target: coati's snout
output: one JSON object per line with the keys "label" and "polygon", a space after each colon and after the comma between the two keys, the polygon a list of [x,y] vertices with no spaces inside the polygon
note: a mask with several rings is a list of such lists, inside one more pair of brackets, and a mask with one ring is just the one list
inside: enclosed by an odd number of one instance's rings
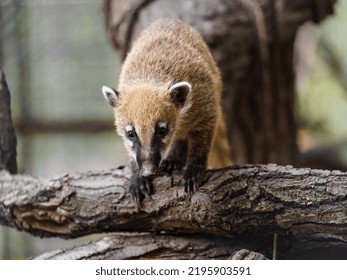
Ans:
{"label": "coati's snout", "polygon": [[143,177],[149,178],[154,177],[157,173],[158,169],[154,167],[154,165],[150,163],[147,163],[143,165],[141,169],[140,167],[140,176]]}
{"label": "coati's snout", "polygon": [[149,150],[145,148],[139,148],[138,154],[137,152],[136,155],[136,162],[138,166],[139,170],[139,175],[142,177],[151,177],[157,174],[158,172],[159,166],[161,159],[161,152],[160,150],[156,151],[152,148]]}
{"label": "coati's snout", "polygon": [[126,135],[127,137],[125,145],[130,144],[131,147],[128,146],[128,150],[131,150],[134,158],[138,167],[140,177],[150,177],[156,175],[158,171],[162,158],[165,154],[173,132],[172,132],[168,123],[164,122],[155,122],[152,126],[145,129],[138,128],[138,133],[132,125],[126,126]]}

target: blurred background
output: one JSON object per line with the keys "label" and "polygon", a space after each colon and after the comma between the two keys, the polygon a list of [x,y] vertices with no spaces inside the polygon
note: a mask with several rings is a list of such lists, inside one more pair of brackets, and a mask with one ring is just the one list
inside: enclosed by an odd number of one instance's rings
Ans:
{"label": "blurred background", "polygon": [[[102,85],[117,86],[119,67],[119,58],[108,42],[100,2],[93,0],[0,0],[1,17],[0,22],[1,62],[11,94],[12,102],[12,113],[18,139],[17,158],[20,173],[27,173],[34,176],[47,177],[64,173],[106,169],[127,163],[127,159],[121,142],[114,132],[112,110],[103,97],[101,91]],[[0,259],[20,259],[65,246],[69,246],[77,241],[57,241],[53,239],[40,239],[0,226]]]}
{"label": "blurred background", "polygon": [[299,140],[299,145],[303,149],[310,149],[314,145],[333,146],[339,148],[342,154],[342,160],[346,165],[347,161],[347,148],[346,144],[347,136],[347,0],[339,0],[335,7],[334,15],[330,16],[326,19],[318,26],[311,23],[307,23],[302,26],[297,35],[296,46],[297,54],[294,62],[296,67],[297,111],[302,133],[306,133],[309,138],[309,144],[302,138],[302,144]]}
{"label": "blurred background", "polygon": [[[114,134],[112,110],[103,98],[100,90],[102,85],[117,86],[120,63],[119,57],[108,42],[100,2],[91,0],[0,0],[0,63],[5,73],[12,100],[12,111],[18,139],[18,163],[20,172],[42,177],[48,177],[60,174],[111,168],[128,162],[121,140]],[[339,0],[334,14],[323,21],[319,26],[309,23],[302,26],[297,36],[295,58],[293,62],[296,70],[296,111],[300,126],[298,141],[301,152],[320,146],[337,149],[342,161],[347,164],[347,0]],[[41,239],[0,226],[0,259],[23,259],[51,250],[67,247],[86,240]]]}

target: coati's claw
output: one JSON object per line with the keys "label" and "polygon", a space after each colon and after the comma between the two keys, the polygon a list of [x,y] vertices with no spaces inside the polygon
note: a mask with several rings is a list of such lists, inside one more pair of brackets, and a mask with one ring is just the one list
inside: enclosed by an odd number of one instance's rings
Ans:
{"label": "coati's claw", "polygon": [[184,187],[186,193],[190,196],[197,191],[198,187],[199,187],[203,184],[205,176],[205,167],[200,165],[188,165],[186,170],[184,173],[182,183]]}
{"label": "coati's claw", "polygon": [[153,192],[152,183],[150,179],[149,178],[141,177],[137,177],[132,179],[129,186],[129,190],[131,194],[132,198],[139,207],[141,203],[144,198],[150,196]]}

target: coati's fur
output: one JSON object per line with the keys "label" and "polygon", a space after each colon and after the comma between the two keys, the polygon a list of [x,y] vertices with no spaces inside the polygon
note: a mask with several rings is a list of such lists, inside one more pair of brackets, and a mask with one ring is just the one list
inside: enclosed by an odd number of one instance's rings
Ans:
{"label": "coati's fur", "polygon": [[114,109],[116,128],[119,135],[123,137],[126,148],[133,159],[132,164],[133,174],[130,185],[130,190],[135,201],[139,203],[144,195],[150,195],[152,191],[151,182],[151,176],[155,175],[159,170],[168,171],[185,167],[182,181],[186,191],[190,194],[203,183],[206,167],[215,168],[231,165],[230,153],[225,131],[223,118],[220,104],[222,85],[220,73],[204,41],[198,32],[188,25],[178,20],[168,19],[163,19],[155,22],[143,32],[134,44],[123,64],[117,91],[104,86],[103,91],[105,97]]}

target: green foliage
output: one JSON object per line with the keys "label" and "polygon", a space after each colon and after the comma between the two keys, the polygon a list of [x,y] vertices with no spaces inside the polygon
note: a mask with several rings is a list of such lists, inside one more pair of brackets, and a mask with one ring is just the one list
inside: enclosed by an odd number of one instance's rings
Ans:
{"label": "green foliage", "polygon": [[347,139],[347,44],[347,0],[340,0],[336,5],[334,15],[326,19],[321,25],[317,27],[318,40],[318,44],[313,64],[311,68],[305,85],[299,90],[298,99],[298,109],[299,115],[306,127],[312,131],[323,143],[330,144],[340,142]]}

